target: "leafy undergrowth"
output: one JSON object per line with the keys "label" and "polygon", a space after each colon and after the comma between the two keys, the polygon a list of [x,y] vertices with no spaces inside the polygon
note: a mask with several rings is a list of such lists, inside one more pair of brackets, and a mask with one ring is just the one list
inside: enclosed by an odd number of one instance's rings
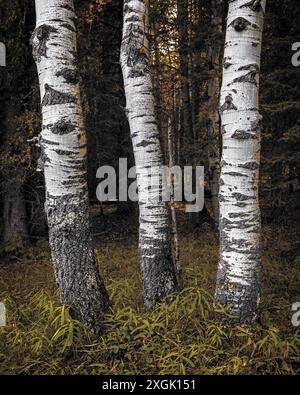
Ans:
{"label": "leafy undergrowth", "polygon": [[5,302],[8,313],[8,325],[0,330],[0,372],[4,374],[295,374],[300,373],[300,332],[291,325],[291,304],[300,300],[297,279],[300,273],[299,267],[283,260],[279,262],[271,253],[264,256],[264,277],[261,322],[254,328],[243,326],[231,326],[226,323],[228,317],[225,310],[223,323],[213,321],[212,297],[217,259],[217,240],[212,233],[207,232],[202,236],[181,238],[182,256],[186,288],[179,294],[161,304],[153,312],[145,312],[142,306],[135,242],[106,244],[97,247],[97,254],[115,310],[107,315],[105,323],[106,333],[96,340],[91,338],[80,323],[70,318],[68,308],[59,304],[51,267],[47,246],[43,245],[27,251],[25,261],[2,265],[0,269],[0,300]]}

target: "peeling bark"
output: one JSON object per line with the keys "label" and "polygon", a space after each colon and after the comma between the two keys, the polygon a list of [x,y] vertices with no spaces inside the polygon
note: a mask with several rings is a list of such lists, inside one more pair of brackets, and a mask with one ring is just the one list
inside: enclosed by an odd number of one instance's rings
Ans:
{"label": "peeling bark", "polygon": [[74,21],[74,6],[72,0],[36,0],[36,13],[37,25],[32,37],[33,55],[35,59],[38,71],[40,85],[43,126],[39,141],[42,153],[46,188],[46,210],[49,228],[49,238],[56,278],[60,293],[61,302],[71,306],[74,316],[82,321],[90,331],[96,334],[100,333],[102,329],[102,319],[109,306],[108,296],[98,270],[97,263],[93,249],[89,224],[89,205],[87,183],[86,150],[86,138],[82,110],[80,103],[80,90],[78,82],[78,71],[76,65],[77,48]]}
{"label": "peeling bark", "polygon": [[223,135],[223,146],[220,195],[220,259],[217,278],[215,301],[216,305],[223,305],[230,306],[230,311],[235,322],[251,324],[257,320],[259,304],[261,259],[260,246],[261,227],[258,189],[260,153],[260,126],[261,116],[258,111],[259,103],[259,76],[263,23],[266,1],[232,0],[229,5],[224,61],[223,80],[221,92],[220,107]]}
{"label": "peeling bark", "polygon": [[155,188],[148,189],[149,181],[148,166],[157,167],[163,166],[163,158],[159,138],[159,133],[155,113],[155,103],[149,65],[149,49],[148,34],[149,24],[148,20],[149,4],[148,0],[124,0],[124,22],[121,52],[121,62],[124,79],[128,118],[130,127],[136,166],[139,201],[139,214],[140,218],[139,241],[140,261],[144,295],[144,301],[146,308],[150,309],[165,296],[169,293],[177,290],[177,282],[171,254],[171,240],[169,228],[170,214],[167,205],[158,198],[162,190],[159,180],[157,178]]}

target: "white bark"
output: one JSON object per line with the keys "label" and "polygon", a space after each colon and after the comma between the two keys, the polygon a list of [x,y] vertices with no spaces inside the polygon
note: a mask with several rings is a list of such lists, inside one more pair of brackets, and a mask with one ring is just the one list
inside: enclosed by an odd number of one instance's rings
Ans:
{"label": "white bark", "polygon": [[41,160],[44,168],[46,189],[46,207],[49,229],[49,236],[57,282],[59,286],[62,303],[71,305],[81,320],[93,331],[99,333],[101,326],[101,319],[108,306],[108,298],[97,268],[92,246],[89,225],[89,208],[87,182],[86,147],[86,140],[81,103],[77,62],[76,32],[74,24],[75,17],[73,0],[36,0],[36,28],[32,36],[33,54],[37,65],[40,87],[42,111],[42,130],[39,143],[42,151]]}
{"label": "white bark", "polygon": [[159,179],[155,180],[156,186],[148,190],[149,180],[149,167],[157,168],[163,165],[163,158],[159,138],[159,134],[155,112],[155,104],[153,92],[153,87],[150,74],[149,45],[147,34],[149,29],[148,15],[150,3],[146,0],[124,0],[124,19],[123,36],[121,52],[121,61],[124,80],[128,118],[130,127],[136,166],[140,216],[139,245],[145,307],[150,308],[168,293],[177,289],[176,278],[171,255],[171,244],[169,228],[169,209],[165,203],[158,199],[161,189]]}
{"label": "white bark", "polygon": [[220,110],[222,122],[223,148],[221,166],[220,191],[219,195],[220,203],[220,258],[216,294],[216,304],[229,305],[235,322],[251,323],[255,321],[257,317],[259,302],[260,274],[261,263],[260,240],[261,233],[259,199],[258,191],[260,152],[260,122],[262,118],[259,112],[259,79],[263,23],[266,0],[232,0],[229,4],[224,60],[224,67],[220,103]]}

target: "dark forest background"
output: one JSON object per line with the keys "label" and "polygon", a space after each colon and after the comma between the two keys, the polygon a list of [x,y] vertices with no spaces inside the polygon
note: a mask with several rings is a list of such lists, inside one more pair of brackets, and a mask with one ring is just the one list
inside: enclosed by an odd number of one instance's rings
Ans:
{"label": "dark forest background", "polygon": [[[35,25],[34,2],[27,0],[1,0],[1,15],[0,40],[7,44],[7,67],[1,70],[0,79],[1,121],[1,169],[1,233],[3,241],[7,241],[13,236],[28,236],[33,240],[47,235],[46,223],[43,206],[44,193],[43,184],[43,174],[36,172],[38,151],[26,141],[38,135],[40,127],[39,91],[36,71],[31,52],[30,37]],[[207,128],[208,99],[207,84],[210,73],[209,51],[212,41],[224,42],[224,35],[212,35],[210,0],[191,0],[178,17],[174,13],[174,1],[152,1],[152,60],[159,124],[163,146],[167,156],[167,121],[171,118],[176,138],[176,162],[183,165],[203,165],[208,169],[208,152],[212,143]],[[260,187],[263,221],[274,226],[297,221],[296,211],[299,200],[299,135],[300,77],[299,68],[292,66],[292,44],[300,40],[299,7],[297,0],[280,1],[272,0],[268,5],[265,28],[262,58],[261,93],[262,112],[264,117],[262,148],[261,186]],[[97,184],[96,171],[100,165],[111,165],[117,168],[119,157],[127,157],[131,166],[133,159],[129,130],[124,110],[125,102],[119,56],[122,31],[122,2],[118,0],[105,1],[76,1],[78,41],[83,100],[88,138],[90,202],[99,206],[95,193]],[[188,124],[180,121],[182,110],[179,98],[183,83],[189,92],[188,101],[185,105],[190,116]],[[118,210],[127,212],[133,208],[119,203]],[[226,14],[225,4],[223,10],[223,20]]]}

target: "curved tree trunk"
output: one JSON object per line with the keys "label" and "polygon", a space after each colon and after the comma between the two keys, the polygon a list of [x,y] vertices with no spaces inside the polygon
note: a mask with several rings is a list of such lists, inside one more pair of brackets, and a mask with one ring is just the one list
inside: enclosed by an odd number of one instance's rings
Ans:
{"label": "curved tree trunk", "polygon": [[148,22],[149,2],[145,0],[124,0],[124,19],[123,36],[121,52],[121,59],[127,104],[127,109],[135,158],[139,199],[140,218],[139,243],[141,270],[144,293],[144,300],[146,308],[151,308],[168,293],[177,290],[177,282],[171,254],[171,243],[169,227],[170,219],[168,206],[158,198],[162,188],[157,178],[155,188],[148,189],[149,179],[149,167],[155,168],[163,165],[163,158],[159,138],[159,133],[155,113],[155,104],[151,79],[149,61]]}
{"label": "curved tree trunk", "polygon": [[76,32],[74,24],[75,17],[73,0],[36,0],[36,11],[37,25],[32,37],[33,53],[37,65],[40,85],[43,123],[40,139],[40,144],[42,152],[41,158],[44,168],[46,188],[46,207],[49,229],[49,237],[56,277],[59,288],[62,303],[71,305],[75,315],[93,332],[98,334],[101,330],[101,320],[109,305],[108,297],[103,283],[98,271],[97,262],[94,255],[89,224],[89,207],[87,183],[86,146],[86,136],[83,119],[80,95],[78,71],[76,64],[77,59]]}
{"label": "curved tree trunk", "polygon": [[220,184],[220,258],[217,281],[216,300],[216,305],[230,305],[230,311],[234,317],[234,321],[242,323],[253,323],[257,318],[259,303],[261,258],[260,245],[261,229],[258,187],[259,177],[260,147],[260,122],[262,118],[259,112],[259,78],[263,23],[266,1],[252,0],[234,0],[229,3],[224,61],[223,82],[221,91],[220,108],[222,122],[223,144],[222,165]]}

